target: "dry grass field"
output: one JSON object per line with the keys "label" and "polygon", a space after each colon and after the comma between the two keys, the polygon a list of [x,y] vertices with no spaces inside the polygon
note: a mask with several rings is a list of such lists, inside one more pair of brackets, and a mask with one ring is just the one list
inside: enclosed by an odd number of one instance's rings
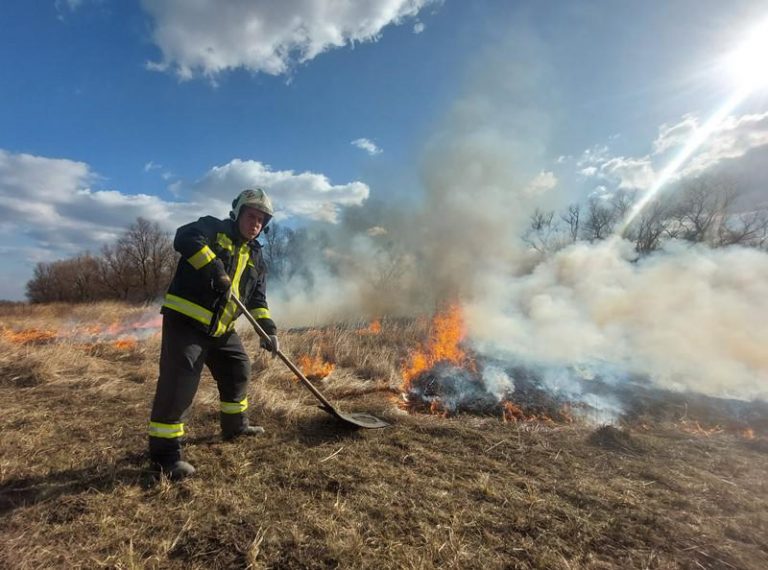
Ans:
{"label": "dry grass field", "polygon": [[368,411],[394,424],[385,430],[350,430],[317,408],[313,399],[280,363],[257,354],[257,341],[250,331],[241,336],[255,356],[250,398],[252,420],[266,427],[265,437],[224,444],[219,436],[216,388],[206,372],[191,415],[185,455],[199,470],[196,477],[175,485],[147,473],[145,426],[154,389],[159,349],[156,310],[107,304],[76,307],[8,305],[0,310],[0,568],[53,568],[537,568],[768,568],[768,446],[765,407],[755,406],[747,420],[729,427],[725,411],[717,423],[681,396],[644,402],[635,417],[616,427],[547,420],[506,421],[496,416],[407,413],[398,405],[401,370],[411,348],[427,339],[429,320],[382,321],[380,329],[365,324],[283,332],[283,351],[306,367],[331,366],[312,375],[317,386],[344,411]]}

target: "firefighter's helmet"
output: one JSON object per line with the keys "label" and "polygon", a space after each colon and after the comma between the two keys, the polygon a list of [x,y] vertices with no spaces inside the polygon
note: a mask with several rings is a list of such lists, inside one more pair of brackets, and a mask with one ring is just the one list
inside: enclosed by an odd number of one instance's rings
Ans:
{"label": "firefighter's helmet", "polygon": [[265,227],[274,214],[273,206],[270,199],[263,189],[257,187],[255,188],[243,190],[232,202],[232,210],[229,215],[233,220],[237,220],[241,210],[245,206],[252,207],[264,213],[266,217],[264,223]]}

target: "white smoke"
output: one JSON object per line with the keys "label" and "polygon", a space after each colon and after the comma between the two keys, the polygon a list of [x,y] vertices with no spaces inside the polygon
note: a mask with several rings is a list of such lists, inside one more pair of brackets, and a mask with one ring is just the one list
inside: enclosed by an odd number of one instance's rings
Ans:
{"label": "white smoke", "polygon": [[717,249],[670,242],[664,251],[636,260],[631,244],[616,239],[596,244],[580,243],[561,251],[538,265],[532,273],[517,278],[501,273],[485,275],[479,295],[465,306],[471,334],[482,352],[554,366],[582,364],[596,370],[619,367],[629,374],[647,374],[657,385],[674,390],[688,390],[712,396],[745,399],[768,399],[768,327],[764,321],[768,311],[768,254],[758,250],[735,247]]}
{"label": "white smoke", "polygon": [[313,279],[317,279],[318,285],[309,287],[306,282],[300,279],[294,279],[279,284],[268,294],[271,310],[281,328],[312,326],[313,327],[340,321],[353,321],[361,318],[361,284],[353,279],[342,279],[329,273],[321,263],[315,263],[311,269]]}
{"label": "white smoke", "polygon": [[497,366],[490,365],[483,368],[482,373],[482,379],[488,392],[492,393],[500,402],[508,397],[514,392],[515,388],[514,382],[503,369]]}
{"label": "white smoke", "polygon": [[[663,250],[639,259],[631,243],[615,238],[596,243],[578,242],[546,258],[531,255],[520,239],[534,209],[561,209],[574,199],[543,166],[550,122],[540,93],[548,91],[546,70],[536,64],[534,43],[496,46],[469,75],[465,91],[427,145],[423,162],[425,194],[421,210],[401,212],[366,205],[347,218],[331,237],[328,252],[334,256],[333,272],[324,267],[330,258],[314,258],[320,277],[309,295],[288,291],[282,314],[319,323],[344,315],[365,316],[424,313],[435,309],[434,302],[462,299],[473,346],[490,361],[531,368],[541,377],[541,386],[561,398],[586,404],[595,421],[614,421],[622,411],[619,402],[588,386],[591,379],[617,384],[639,374],[663,388],[745,400],[768,398],[768,253],[739,247],[716,249],[671,242]],[[487,391],[497,397],[516,389],[516,379],[504,365],[485,374]]]}

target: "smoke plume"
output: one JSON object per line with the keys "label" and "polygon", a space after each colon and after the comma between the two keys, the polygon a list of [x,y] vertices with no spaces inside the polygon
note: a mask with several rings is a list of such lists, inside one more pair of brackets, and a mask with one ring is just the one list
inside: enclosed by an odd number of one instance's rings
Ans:
{"label": "smoke plume", "polygon": [[[747,400],[768,398],[768,255],[763,251],[737,247],[717,249],[671,242],[661,251],[639,259],[631,244],[615,237],[598,243],[578,242],[546,258],[531,253],[520,238],[535,208],[564,208],[569,201],[553,175],[542,168],[550,121],[540,93],[547,91],[548,73],[535,56],[535,41],[515,45],[495,46],[468,75],[467,88],[426,145],[423,162],[424,197],[417,208],[401,209],[376,203],[348,210],[342,223],[325,231],[323,245],[307,262],[314,277],[311,288],[299,280],[283,283],[276,294],[275,314],[286,324],[320,324],[334,319],[422,313],[447,300],[460,299],[464,307],[472,344],[481,357],[536,369],[545,389],[586,402],[610,419],[619,413],[619,404],[583,388],[591,378],[617,383],[639,375],[663,388]],[[516,378],[490,372],[485,380],[490,393],[514,391]]]}
{"label": "smoke plume", "polygon": [[581,365],[597,371],[622,370],[627,374],[645,374],[660,386],[677,390],[688,390],[712,396],[751,399],[768,397],[768,328],[763,317],[768,309],[768,256],[763,251],[736,247],[716,249],[671,242],[665,250],[638,260],[630,243],[614,239],[597,244],[575,244],[538,265],[530,274],[509,280],[500,274],[486,276],[482,293],[466,307],[473,336],[482,351],[554,366]]}

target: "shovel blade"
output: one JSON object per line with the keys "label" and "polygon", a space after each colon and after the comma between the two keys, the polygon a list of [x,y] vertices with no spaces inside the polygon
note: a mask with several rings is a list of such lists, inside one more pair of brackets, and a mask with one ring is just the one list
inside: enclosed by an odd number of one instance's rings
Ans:
{"label": "shovel blade", "polygon": [[344,413],[334,410],[333,413],[339,419],[355,426],[368,429],[376,429],[388,427],[392,425],[372,415],[365,413]]}

